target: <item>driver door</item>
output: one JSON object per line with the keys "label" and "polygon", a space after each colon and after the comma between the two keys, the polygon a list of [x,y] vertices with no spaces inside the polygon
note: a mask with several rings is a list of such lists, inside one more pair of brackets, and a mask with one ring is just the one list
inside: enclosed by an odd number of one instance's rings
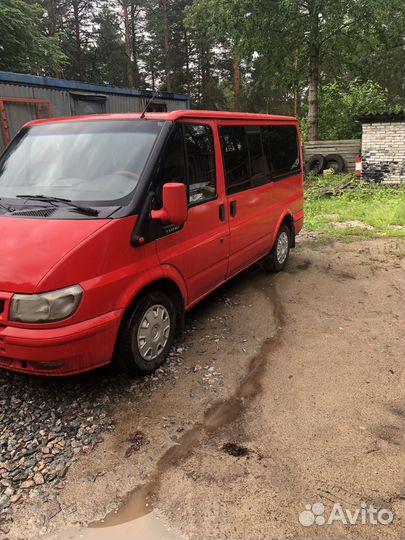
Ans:
{"label": "driver door", "polygon": [[229,229],[228,220],[225,214],[225,195],[223,186],[217,180],[222,177],[218,173],[214,150],[220,147],[214,122],[184,121],[175,125],[167,143],[164,155],[158,176],[158,193],[162,193],[159,187],[168,181],[184,181],[187,186],[189,206],[188,218],[183,227],[169,225],[161,227],[161,233],[156,243],[158,256],[161,264],[168,264],[173,266],[183,275],[188,291],[188,304],[193,303],[216,287],[225,280],[228,266],[229,244]]}

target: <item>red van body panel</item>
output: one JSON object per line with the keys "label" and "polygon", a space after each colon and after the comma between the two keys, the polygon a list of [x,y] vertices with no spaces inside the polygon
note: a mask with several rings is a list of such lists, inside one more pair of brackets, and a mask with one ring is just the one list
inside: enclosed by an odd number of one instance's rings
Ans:
{"label": "red van body panel", "polygon": [[176,269],[183,276],[187,289],[187,299],[186,306],[217,286],[226,279],[228,260],[227,252],[229,239],[228,226],[219,221],[219,201],[217,200],[190,209],[188,218],[182,230],[176,234],[158,239],[156,243],[159,261],[163,265],[168,265]]}
{"label": "red van body panel", "polygon": [[[34,221],[28,218],[2,217],[0,222],[2,253],[0,260],[0,291],[16,293],[32,293],[37,292],[36,287],[46,273],[50,271],[64,259],[66,255],[87,239],[98,230],[105,226],[110,220],[92,220],[80,221],[50,220],[42,219]],[[71,280],[66,276],[67,282]]]}
{"label": "red van body panel", "polygon": [[[134,215],[115,219],[33,219],[1,216],[2,255],[0,262],[0,305],[4,306],[0,314],[0,367],[32,374],[65,375],[86,371],[111,362],[122,319],[128,308],[145,288],[162,280],[172,283],[181,297],[185,311],[228,279],[268,253],[274,244],[280,225],[287,216],[293,219],[296,234],[301,230],[303,223],[303,173],[299,172],[284,179],[231,195],[226,194],[224,167],[218,125],[258,125],[287,124],[299,127],[295,118],[252,114],[186,110],[167,113],[148,113],[145,118],[187,123],[204,123],[211,127],[214,141],[217,197],[212,200],[189,207],[186,223],[177,231],[134,248],[130,241],[138,216]],[[55,323],[27,324],[10,321],[9,310],[13,295],[43,293],[77,284],[83,289],[81,304],[71,317]],[[139,114],[106,115],[50,120],[38,120],[27,125],[35,125],[53,122],[95,121],[113,119],[139,119]],[[231,204],[236,212],[231,216]]]}
{"label": "red van body panel", "polygon": [[160,264],[168,264],[179,271],[184,278],[187,289],[187,295],[186,310],[189,304],[194,305],[198,299],[204,296],[225,281],[228,272],[229,226],[227,220],[221,222],[220,215],[220,206],[225,204],[222,163],[218,158],[221,152],[218,134],[215,129],[215,122],[208,120],[200,121],[213,129],[214,149],[216,155],[217,199],[189,208],[188,217],[181,231],[158,239],[156,245]]}
{"label": "red van body panel", "polygon": [[[47,374],[47,368],[40,363],[55,362],[63,363],[63,369],[49,369],[50,374],[73,374],[104,365],[111,361],[120,323],[126,308],[145,286],[162,279],[169,279],[178,287],[184,298],[188,299],[187,290],[182,276],[174,267],[159,264],[154,242],[147,244],[140,249],[134,249],[128,242],[137,218],[130,217],[122,219],[104,221],[53,221],[39,220],[35,222],[44,225],[57,224],[60,238],[67,229],[71,232],[70,238],[76,238],[79,242],[75,247],[65,251],[61,259],[56,259],[60,253],[56,240],[51,244],[55,258],[50,258],[48,266],[36,264],[37,256],[29,267],[24,267],[28,276],[31,272],[35,277],[28,286],[20,287],[19,293],[37,293],[59,289],[79,282],[84,292],[82,302],[76,313],[67,320],[44,324],[30,324],[28,330],[26,324],[9,321],[7,316],[12,293],[0,290],[0,298],[5,301],[4,311],[0,315],[0,367],[36,374]],[[50,238],[45,231],[43,236],[37,235],[36,244],[31,237],[30,252],[41,254],[41,248]],[[85,223],[99,224],[99,228],[83,241],[83,227]],[[15,282],[9,275],[8,286],[15,291],[22,274],[17,272]],[[3,218],[1,224],[18,221],[13,218]]]}

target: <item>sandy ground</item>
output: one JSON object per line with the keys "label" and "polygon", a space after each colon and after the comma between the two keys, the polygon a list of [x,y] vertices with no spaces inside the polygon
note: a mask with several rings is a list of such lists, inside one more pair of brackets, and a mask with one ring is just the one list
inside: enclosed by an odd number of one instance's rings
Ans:
{"label": "sandy ground", "polygon": [[[277,275],[266,274],[257,264],[209,297],[189,314],[184,366],[151,393],[140,392],[135,380],[116,411],[118,426],[93,453],[81,458],[70,468],[65,485],[57,497],[61,510],[41,529],[28,504],[21,507],[8,537],[13,538],[211,538],[402,538],[405,523],[404,508],[404,262],[405,241],[399,240],[378,240],[343,244],[301,243],[292,254],[286,271]],[[329,524],[302,526],[298,518],[302,512],[315,503],[323,503],[326,521],[335,502],[340,504],[343,512],[365,511],[371,506],[392,511],[395,519],[387,525],[366,523],[346,524],[341,519]]]}

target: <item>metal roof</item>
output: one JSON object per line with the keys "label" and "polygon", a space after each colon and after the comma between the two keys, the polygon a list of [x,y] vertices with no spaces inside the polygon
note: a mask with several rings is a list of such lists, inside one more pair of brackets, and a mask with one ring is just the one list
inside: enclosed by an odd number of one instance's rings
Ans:
{"label": "metal roof", "polygon": [[8,72],[0,71],[0,83],[18,84],[28,86],[35,86],[51,88],[70,91],[99,93],[104,94],[116,94],[140,97],[145,97],[150,98],[154,96],[159,99],[189,101],[189,97],[186,95],[167,92],[155,92],[148,90],[144,90],[129,88],[124,88],[113,86],[107,86],[46,77]]}

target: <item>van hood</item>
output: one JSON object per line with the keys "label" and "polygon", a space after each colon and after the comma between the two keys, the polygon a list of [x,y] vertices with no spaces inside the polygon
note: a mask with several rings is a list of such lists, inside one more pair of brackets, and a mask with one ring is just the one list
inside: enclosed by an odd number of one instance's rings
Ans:
{"label": "van hood", "polygon": [[0,291],[15,293],[33,293],[39,283],[50,270],[69,252],[102,227],[106,225],[111,220],[96,219],[84,220],[80,219],[76,220],[31,219],[12,217],[0,217]]}

